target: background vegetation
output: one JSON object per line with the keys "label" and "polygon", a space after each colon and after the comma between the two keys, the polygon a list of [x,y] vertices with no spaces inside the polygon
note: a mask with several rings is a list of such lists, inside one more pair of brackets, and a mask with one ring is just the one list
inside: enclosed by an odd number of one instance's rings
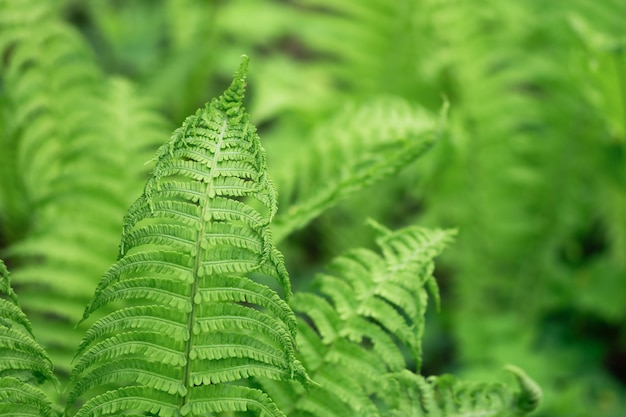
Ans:
{"label": "background vegetation", "polygon": [[[4,1],[0,1],[0,254],[13,272],[13,282],[38,338],[56,362],[67,366],[82,334],[72,330],[99,279],[115,257],[124,212],[141,191],[147,170],[143,165],[182,119],[225,88],[243,52],[251,57],[248,109],[268,152],[269,165],[283,209],[316,191],[326,178],[340,182],[347,168],[363,163],[356,155],[381,153],[392,138],[428,127],[446,100],[450,106],[446,135],[421,159],[401,172],[358,193],[280,243],[297,290],[332,257],[351,247],[373,245],[373,231],[362,226],[368,216],[394,228],[411,224],[459,229],[458,238],[438,263],[437,275],[442,291],[442,314],[431,313],[425,332],[424,374],[451,372],[467,377],[492,378],[506,362],[520,365],[543,387],[545,401],[536,416],[619,416],[626,405],[626,168],[626,4],[620,0],[554,2],[477,0],[246,0]],[[15,40],[26,46],[13,51]]]}

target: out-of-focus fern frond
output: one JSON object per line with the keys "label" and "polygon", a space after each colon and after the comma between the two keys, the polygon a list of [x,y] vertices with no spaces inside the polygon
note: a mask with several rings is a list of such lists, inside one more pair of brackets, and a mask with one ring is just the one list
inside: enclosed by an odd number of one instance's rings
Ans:
{"label": "out-of-focus fern frond", "polygon": [[52,416],[53,408],[51,401],[36,385],[43,381],[55,381],[51,361],[44,349],[37,343],[33,336],[30,323],[18,305],[17,298],[11,287],[9,273],[3,261],[0,259],[0,416],[45,417]]}
{"label": "out-of-focus fern frond", "polygon": [[118,300],[134,300],[134,305],[109,314],[94,323],[80,346],[67,407],[93,388],[113,385],[112,390],[90,399],[77,412],[76,416],[97,416],[137,410],[165,415],[208,415],[225,411],[258,410],[261,416],[285,416],[264,392],[244,386],[248,377],[259,376],[281,380],[296,379],[306,384],[309,379],[295,355],[294,344],[296,320],[288,305],[273,290],[246,277],[250,273],[260,273],[277,280],[287,298],[290,294],[290,283],[281,254],[272,243],[269,225],[277,209],[276,196],[267,174],[264,150],[243,106],[247,62],[245,58],[230,87],[219,97],[186,119],[167,144],[160,148],[155,158],[157,163],[141,197],[132,205],[125,219],[119,259],[104,276],[84,314],[85,319],[105,305],[115,305]]}
{"label": "out-of-focus fern frond", "polygon": [[392,232],[376,224],[381,234],[378,241],[383,256],[366,249],[353,250],[334,260],[329,267],[329,272],[318,276],[314,284],[320,294],[297,293],[291,303],[296,313],[301,315],[298,344],[302,361],[318,385],[305,394],[294,387],[268,381],[265,385],[290,415],[338,416],[343,415],[380,415],[372,397],[380,394],[385,374],[400,371],[410,365],[419,369],[421,364],[421,340],[424,328],[424,316],[427,304],[427,287],[437,293],[433,275],[433,260],[451,240],[452,232],[411,227]]}
{"label": "out-of-focus fern frond", "polygon": [[436,5],[428,1],[401,0],[390,2],[383,0],[348,0],[340,2],[324,0],[299,0],[294,3],[300,7],[302,24],[298,28],[297,35],[305,45],[328,59],[323,61],[325,70],[333,74],[337,84],[347,89],[352,95],[391,94],[410,99],[419,96],[423,103],[434,104],[439,101],[439,93],[436,89],[437,68],[440,64],[439,52],[430,40],[434,27],[429,19]]}
{"label": "out-of-focus fern frond", "polygon": [[327,123],[319,126],[313,134],[310,149],[298,149],[295,157],[285,161],[280,168],[277,181],[283,206],[288,208],[276,219],[274,228],[276,239],[280,240],[292,232],[304,226],[327,209],[357,192],[397,173],[403,168],[415,162],[436,141],[437,131],[435,119],[424,110],[417,108],[398,98],[386,98],[355,106],[349,106]]}
{"label": "out-of-focus fern frond", "polygon": [[6,222],[3,226],[5,236],[16,238],[23,237],[25,231],[11,228],[28,229],[30,221],[28,214],[32,209],[32,205],[48,199],[53,192],[52,183],[61,168],[63,136],[76,128],[76,118],[84,115],[85,99],[92,87],[95,69],[88,59],[79,39],[68,28],[55,24],[49,7],[39,2],[20,3],[5,1],[0,4],[0,32],[2,36],[0,50],[4,58],[0,65],[0,73],[3,85],[3,103],[5,107],[3,134],[3,166],[6,157],[6,171],[2,178],[2,190],[12,190],[14,195],[2,196]]}
{"label": "out-of-focus fern frond", "polygon": [[[2,160],[1,166],[11,167],[11,175],[1,177],[2,189],[15,192],[3,197],[3,228],[20,227],[20,231],[5,233],[4,251],[14,265],[14,282],[41,341],[55,359],[58,370],[68,372],[71,356],[80,339],[80,333],[73,328],[99,277],[115,257],[115,249],[124,211],[140,191],[147,170],[143,165],[156,148],[162,133],[167,131],[165,124],[144,99],[137,99],[131,86],[120,79],[107,80],[95,66],[94,60],[82,39],[51,10],[51,6],[38,2],[2,2],[0,6],[0,47],[4,57],[0,74],[4,88],[6,105]],[[20,203],[14,209],[10,208],[13,201]]]}
{"label": "out-of-focus fern frond", "polygon": [[384,417],[459,417],[463,416],[508,417],[522,417],[535,410],[538,406],[542,396],[541,392],[534,382],[523,371],[516,367],[510,366],[506,369],[515,376],[521,391],[515,392],[505,385],[498,383],[476,383],[460,381],[451,375],[445,375],[426,378],[406,370],[387,376],[389,392],[386,397],[389,401],[390,408]]}
{"label": "out-of-focus fern frond", "polygon": [[[608,282],[615,280],[617,274],[613,274],[607,271],[626,271],[626,230],[618,225],[626,224],[626,38],[623,32],[621,14],[626,12],[626,8],[621,2],[611,1],[602,7],[581,2],[576,11],[569,16],[569,22],[584,47],[579,56],[580,70],[577,80],[583,88],[583,92],[589,103],[595,110],[594,114],[600,115],[599,126],[605,133],[602,142],[605,147],[604,157],[599,163],[608,174],[598,186],[601,195],[599,209],[607,224],[619,226],[606,228],[607,239],[610,244],[608,255],[599,267],[598,275],[612,275],[602,286],[605,290],[598,293],[597,300],[584,303],[594,305],[604,316],[618,321],[626,317],[626,309],[616,308],[619,300],[626,296],[626,284],[618,288]],[[605,303],[608,288],[614,295],[615,303]]]}
{"label": "out-of-focus fern frond", "polygon": [[[593,370],[604,383],[612,378],[600,355],[591,360],[584,335],[580,344],[554,340],[554,322],[566,334],[578,333],[580,321],[568,317],[601,317],[614,325],[623,321],[625,291],[623,253],[617,236],[624,236],[625,166],[620,111],[623,80],[623,54],[605,47],[619,45],[623,36],[623,1],[554,3],[548,7],[540,1],[506,3],[472,2],[442,2],[433,17],[438,36],[449,49],[446,60],[456,80],[451,96],[455,113],[451,120],[453,160],[435,173],[424,189],[426,211],[423,222],[457,225],[463,232],[448,260],[455,270],[453,320],[460,360],[474,364],[472,376],[485,375],[509,361],[525,364],[546,390],[545,415],[565,414],[594,415],[599,398],[594,384],[561,385],[558,381],[577,378],[582,369]],[[583,392],[590,401],[564,410],[564,405]],[[607,402],[607,409],[619,414],[623,406],[617,400]],[[617,399],[613,384],[606,384],[604,389]],[[526,329],[522,332],[511,332],[513,328]],[[544,344],[538,354],[537,344]]]}
{"label": "out-of-focus fern frond", "polygon": [[[2,177],[3,189],[11,190],[18,183],[19,195],[10,197],[22,202],[20,212],[10,210],[10,204],[4,205],[5,228],[15,224],[22,228],[21,233],[7,233],[9,246],[7,255],[17,264],[14,270],[14,281],[22,294],[22,302],[37,327],[37,321],[49,313],[63,317],[62,327],[71,329],[67,315],[67,299],[74,298],[66,290],[81,291],[73,282],[66,280],[66,272],[62,269],[69,259],[92,266],[93,255],[86,251],[83,256],[65,252],[73,243],[64,233],[80,225],[80,211],[71,211],[71,228],[61,217],[64,197],[68,196],[67,192],[59,193],[56,183],[66,175],[72,175],[67,172],[65,149],[71,147],[87,120],[90,102],[98,74],[86,50],[76,34],[56,20],[49,6],[39,2],[15,2],[7,1],[0,4],[0,31],[3,35],[0,49],[6,58],[2,63],[1,73],[6,99],[5,126],[3,142],[7,152],[0,156],[14,170],[10,176]],[[55,286],[62,291],[62,303],[54,303],[49,292]],[[55,250],[59,262],[48,262],[46,251]],[[41,340],[49,348],[56,344],[44,335]],[[54,334],[55,323],[47,323],[42,329],[53,330],[48,334]],[[37,306],[36,298],[42,295],[46,298]],[[52,239],[44,245],[33,241]],[[16,241],[23,245],[23,250],[16,245]],[[58,342],[65,343],[63,334]],[[79,283],[84,282],[85,277],[81,275]]]}

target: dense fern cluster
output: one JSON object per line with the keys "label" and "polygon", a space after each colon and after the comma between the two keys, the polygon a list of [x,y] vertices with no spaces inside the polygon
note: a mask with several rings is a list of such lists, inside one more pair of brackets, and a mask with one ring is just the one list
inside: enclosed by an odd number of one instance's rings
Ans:
{"label": "dense fern cluster", "polygon": [[[87,416],[129,415],[198,416],[247,411],[260,416],[311,415],[380,415],[373,398],[395,398],[394,392],[376,385],[388,375],[405,370],[404,348],[419,365],[426,304],[425,286],[435,290],[432,258],[441,251],[450,233],[409,228],[396,233],[383,229],[379,243],[384,257],[366,250],[352,252],[334,262],[335,274],[319,277],[321,295],[300,294],[291,301],[295,311],[303,314],[300,325],[288,304],[272,289],[247,277],[259,273],[275,279],[286,299],[292,294],[282,255],[273,244],[269,226],[277,210],[276,195],[268,177],[264,151],[243,107],[247,57],[229,88],[187,120],[155,154],[156,164],[140,198],[130,208],[125,218],[118,260],[102,278],[82,318],[104,309],[100,318],[90,327],[77,350],[64,415]],[[54,407],[44,392],[31,385],[28,373],[20,379],[12,377],[14,371],[28,370],[54,380],[47,353],[31,337],[30,326],[18,306],[2,263],[2,290],[7,296],[7,318],[1,322],[7,333],[0,345],[10,356],[2,363],[3,383],[13,387],[4,393],[7,413],[52,415]],[[16,333],[8,319],[23,327],[29,334]],[[295,347],[297,327],[300,332],[298,355]],[[305,368],[315,376],[312,383]],[[296,379],[302,386],[289,385]],[[385,413],[400,411],[390,407]],[[357,371],[356,379],[347,376]]]}
{"label": "dense fern cluster", "polygon": [[133,86],[125,80],[107,77],[99,70],[87,45],[77,32],[57,18],[51,3],[3,1],[0,5],[0,43],[3,110],[3,135],[0,145],[2,173],[0,179],[1,235],[7,248],[3,255],[12,263],[14,280],[19,288],[23,305],[38,331],[39,337],[55,358],[59,369],[68,373],[73,352],[82,334],[73,327],[93,292],[94,277],[103,274],[114,255],[123,214],[145,180],[146,168],[142,165],[150,157],[168,129],[162,117],[150,109],[146,100],[137,97]]}
{"label": "dense fern cluster", "polygon": [[[0,264],[0,415],[91,415],[448,416],[464,415],[521,416],[536,408],[541,391],[518,367],[507,366],[520,385],[516,392],[498,380],[505,363],[516,363],[537,379],[546,394],[537,416],[621,416],[624,406],[626,227],[626,115],[623,1],[503,2],[492,0],[291,0],[128,0],[75,1],[0,0],[0,253],[12,275]],[[220,95],[243,53],[251,55],[255,68],[246,76],[243,66],[224,95]],[[459,229],[455,242],[437,261],[440,297],[433,276],[433,261],[451,237],[439,227]],[[426,315],[427,294],[441,301],[442,313]],[[250,78],[249,117],[243,108],[245,76]],[[165,138],[185,119],[164,146]]]}
{"label": "dense fern cluster", "polygon": [[[390,3],[382,0],[352,1],[301,0],[292,3],[298,26],[280,26],[298,42],[297,52],[271,50],[269,62],[279,56],[287,61],[272,87],[279,88],[290,73],[309,81],[319,107],[303,110],[297,96],[292,105],[281,104],[304,120],[298,128],[275,117],[280,127],[264,137],[286,139],[308,129],[307,120],[324,118],[329,110],[337,113],[347,98],[395,95],[433,110],[440,106],[439,95],[443,92],[451,103],[448,134],[422,163],[376,188],[382,198],[364,192],[337,210],[329,211],[308,230],[317,237],[316,252],[326,257],[355,243],[350,239],[363,241],[362,228],[353,218],[372,216],[405,225],[408,217],[427,225],[458,227],[461,232],[457,244],[442,260],[449,282],[442,295],[450,307],[442,313],[443,340],[431,340],[431,346],[448,345],[455,364],[466,375],[481,378],[510,361],[524,363],[547,392],[542,415],[621,415],[624,406],[624,298],[626,197],[624,115],[624,31],[621,17],[626,11],[622,1],[553,3],[529,2],[409,0]],[[450,369],[447,355],[432,351]],[[279,192],[293,184],[277,182]],[[264,42],[275,45],[269,35]]]}

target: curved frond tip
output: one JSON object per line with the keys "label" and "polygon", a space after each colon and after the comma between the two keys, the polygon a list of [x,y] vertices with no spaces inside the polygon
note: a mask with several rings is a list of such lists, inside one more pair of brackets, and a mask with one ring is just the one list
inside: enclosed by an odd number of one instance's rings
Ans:
{"label": "curved frond tip", "polygon": [[520,411],[528,413],[536,409],[541,402],[543,395],[542,391],[538,384],[533,380],[519,367],[512,365],[508,365],[503,368],[514,376],[521,390],[516,395],[517,406]]}

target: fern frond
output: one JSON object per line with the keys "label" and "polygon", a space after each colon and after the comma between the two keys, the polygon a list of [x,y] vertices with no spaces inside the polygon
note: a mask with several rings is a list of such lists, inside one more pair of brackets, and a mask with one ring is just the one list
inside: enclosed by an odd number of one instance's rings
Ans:
{"label": "fern frond", "polygon": [[0,416],[25,417],[50,417],[54,415],[51,401],[45,395],[42,391],[37,388],[14,377],[0,377]]}
{"label": "fern frond", "polygon": [[[112,387],[110,391],[87,402],[76,415],[100,415],[133,410],[169,414],[200,415],[216,412],[252,409],[264,416],[283,416],[265,393],[240,385],[251,377],[263,377],[280,380],[295,379],[307,384],[307,375],[295,356],[294,343],[296,328],[295,316],[283,299],[271,289],[248,278],[249,273],[261,273],[276,280],[286,298],[290,295],[289,278],[280,253],[273,245],[269,225],[277,209],[276,196],[267,174],[264,151],[243,107],[247,58],[245,58],[231,85],[222,95],[188,118],[173,134],[171,140],[156,152],[156,165],[142,195],[131,207],[125,219],[118,260],[103,277],[90,304],[86,307],[83,319],[106,306],[115,306],[118,301],[133,300],[143,305],[122,309],[106,315],[94,323],[79,348],[77,361],[72,374],[68,406],[98,385]],[[114,388],[125,383],[129,388]]]}
{"label": "fern frond", "polygon": [[442,126],[437,126],[436,119],[422,109],[416,107],[397,97],[390,97],[371,101],[357,106],[347,106],[332,119],[314,132],[310,149],[299,149],[298,157],[286,162],[278,178],[279,188],[286,211],[278,216],[273,227],[275,238],[279,241],[294,231],[303,227],[326,210],[359,191],[392,176],[415,161],[433,145]]}
{"label": "fern frond", "polygon": [[412,416],[419,417],[452,417],[471,416],[500,417],[504,416],[517,417],[524,416],[536,409],[541,399],[541,392],[535,383],[522,371],[516,367],[508,366],[507,370],[514,374],[520,389],[517,393],[503,383],[477,383],[460,381],[451,375],[434,376],[426,378],[406,370],[387,376],[389,392],[386,396],[390,409],[384,416],[389,417]]}
{"label": "fern frond", "polygon": [[[279,403],[295,416],[312,414],[321,416],[358,415],[380,415],[373,398],[384,384],[384,375],[390,372],[398,372],[409,366],[421,367],[421,340],[427,303],[427,283],[432,280],[433,260],[451,240],[453,232],[410,227],[393,232],[376,225],[380,235],[377,241],[383,254],[364,249],[354,249],[330,263],[329,272],[317,276],[313,284],[320,294],[297,293],[290,304],[301,318],[298,339],[300,358],[318,385],[306,393],[279,383],[269,382],[263,385],[285,403]],[[405,357],[405,350],[410,354],[409,363]],[[327,404],[339,404],[329,409]]]}
{"label": "fern frond", "polygon": [[[5,261],[0,260],[0,293],[10,301],[10,305],[17,307],[17,296],[11,286],[10,277],[9,272],[4,262]],[[26,317],[18,313],[19,319],[22,323],[27,323]]]}
{"label": "fern frond", "polygon": [[131,85],[122,79],[107,79],[95,65],[95,60],[85,42],[62,18],[53,2],[22,1],[0,1],[0,52],[4,58],[0,64],[0,81],[3,86],[3,137],[0,153],[0,200],[3,241],[2,251],[13,263],[13,279],[23,307],[31,319],[39,340],[55,360],[57,373],[69,376],[71,356],[82,334],[73,327],[93,292],[93,286],[115,257],[115,250],[124,211],[141,190],[148,169],[142,164],[151,156],[167,130],[164,120],[152,109],[148,100],[139,98]]}
{"label": "fern frond", "polygon": [[0,415],[15,416],[52,416],[52,404],[50,400],[35,384],[40,381],[55,381],[51,360],[43,348],[37,343],[32,334],[30,323],[18,305],[17,298],[11,287],[9,273],[3,261],[0,259]]}

